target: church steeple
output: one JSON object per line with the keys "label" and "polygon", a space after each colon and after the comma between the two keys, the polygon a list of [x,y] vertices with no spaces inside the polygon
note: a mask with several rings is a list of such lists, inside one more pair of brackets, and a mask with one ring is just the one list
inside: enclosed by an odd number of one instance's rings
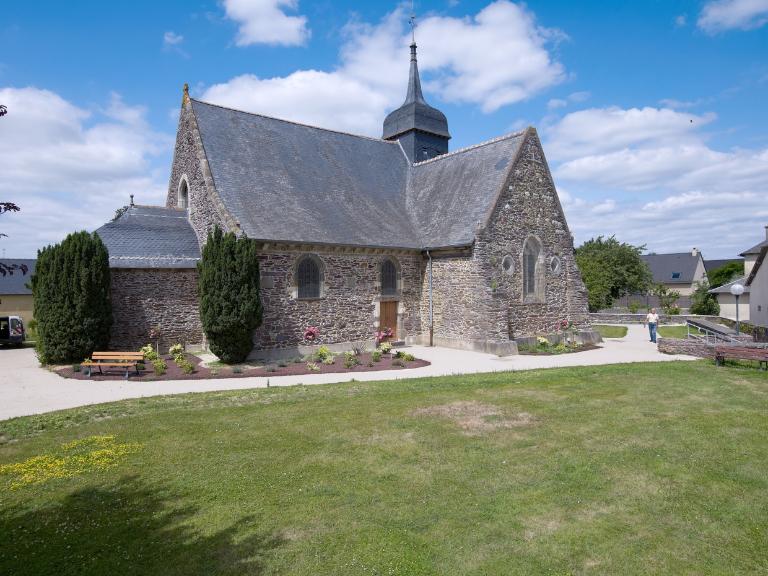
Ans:
{"label": "church steeple", "polygon": [[399,140],[411,162],[420,162],[448,152],[448,141],[450,137],[448,130],[447,119],[443,113],[427,104],[422,93],[418,69],[415,40],[410,46],[411,55],[408,88],[406,98],[403,104],[386,117],[383,127],[383,138],[389,140]]}

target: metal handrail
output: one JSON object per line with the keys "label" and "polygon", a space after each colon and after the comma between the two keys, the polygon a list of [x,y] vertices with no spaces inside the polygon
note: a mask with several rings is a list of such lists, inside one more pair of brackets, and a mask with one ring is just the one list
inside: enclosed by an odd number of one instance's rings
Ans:
{"label": "metal handrail", "polygon": [[741,341],[726,334],[719,333],[708,329],[700,325],[693,324],[694,327],[699,333],[704,332],[703,338],[700,334],[691,334],[691,329],[692,323],[688,321],[686,322],[687,330],[687,338],[690,339],[703,340],[708,344],[712,343],[716,344],[719,342],[732,343],[741,344]]}

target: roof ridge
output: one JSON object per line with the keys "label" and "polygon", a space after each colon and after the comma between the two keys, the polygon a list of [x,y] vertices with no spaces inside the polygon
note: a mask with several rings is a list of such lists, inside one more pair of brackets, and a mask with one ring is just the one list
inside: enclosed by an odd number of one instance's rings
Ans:
{"label": "roof ridge", "polygon": [[307,128],[349,136],[365,139],[388,144],[393,144],[396,142],[382,139],[344,131],[331,129],[277,117],[243,110],[190,98],[190,101],[240,113],[264,118]]}
{"label": "roof ridge", "polygon": [[488,145],[501,141],[515,137],[522,136],[528,129],[529,128],[506,134],[472,145],[462,148],[419,162],[412,164],[413,167],[419,166],[440,160],[452,156],[456,155]]}

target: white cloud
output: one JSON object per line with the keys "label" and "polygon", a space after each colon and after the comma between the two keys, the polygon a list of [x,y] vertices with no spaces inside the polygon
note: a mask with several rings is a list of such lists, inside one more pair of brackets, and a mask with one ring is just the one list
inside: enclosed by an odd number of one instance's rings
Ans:
{"label": "white cloud", "polygon": [[[405,95],[410,37],[405,28],[407,18],[401,6],[376,24],[354,21],[344,28],[339,67],[331,70],[299,70],[285,77],[263,78],[247,74],[210,87],[203,92],[202,99],[237,108],[326,127],[379,136],[384,115],[400,103]],[[498,0],[469,18],[426,17],[418,27],[419,65],[429,97],[437,106],[435,95],[442,100],[476,104],[487,112],[532,96],[563,80],[565,75],[563,67],[550,56],[546,46],[562,38],[562,33],[537,26],[533,14],[523,7],[504,0]]]}
{"label": "white cloud", "polygon": [[310,36],[310,31],[307,26],[307,18],[302,15],[294,16],[286,14],[285,10],[298,10],[298,0],[223,0],[223,5],[227,17],[239,23],[239,27],[236,39],[237,46],[246,46],[255,44],[292,45],[303,45]]}
{"label": "white cloud", "polygon": [[37,248],[60,240],[69,232],[79,229],[93,229],[111,218],[116,207],[126,204],[133,193],[137,203],[164,203],[166,186],[151,169],[150,159],[166,152],[172,141],[170,137],[153,132],[146,122],[144,108],[124,104],[118,94],[113,94],[108,105],[103,110],[91,111],[78,107],[51,91],[29,87],[25,88],[0,88],[0,101],[8,105],[10,113],[1,120],[3,136],[0,140],[0,155],[3,159],[3,177],[0,181],[0,199],[17,203],[22,209],[20,213],[3,215],[0,226],[9,237],[0,241],[8,256],[33,256]]}
{"label": "white cloud", "polygon": [[768,187],[768,149],[737,149],[719,150],[713,146],[718,142],[704,130],[715,118],[714,114],[693,115],[662,108],[623,109],[613,107],[575,111],[544,130],[545,143],[557,184],[568,188],[564,205],[578,243],[593,236],[616,234],[621,240],[643,245],[658,252],[687,250],[694,246],[702,248],[708,257],[733,256],[753,244],[753,240],[768,220],[768,208],[764,192]]}
{"label": "white cloud", "polygon": [[678,15],[675,19],[675,26],[679,28],[684,27],[687,25],[687,15],[685,14],[680,14],[682,15]]}
{"label": "white cloud", "polygon": [[184,41],[184,37],[172,31],[166,31],[163,36],[163,42],[165,46],[176,46],[180,44]]}
{"label": "white cloud", "polygon": [[768,0],[711,0],[703,6],[697,22],[699,27],[709,33],[715,33],[733,29],[739,29],[746,30],[758,28],[768,23]]}
{"label": "white cloud", "polygon": [[568,101],[563,99],[555,98],[549,100],[547,104],[548,109],[552,110],[568,106]]}

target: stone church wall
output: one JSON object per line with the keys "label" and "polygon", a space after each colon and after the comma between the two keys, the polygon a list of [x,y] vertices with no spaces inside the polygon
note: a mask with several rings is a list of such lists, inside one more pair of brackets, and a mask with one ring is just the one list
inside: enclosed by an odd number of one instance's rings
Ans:
{"label": "stone church wall", "polygon": [[[392,254],[337,250],[319,247],[314,250],[301,250],[287,247],[279,250],[264,250],[259,254],[263,313],[263,325],[255,332],[253,357],[287,357],[306,353],[309,345],[302,339],[307,326],[318,326],[320,334],[315,344],[338,344],[337,349],[349,349],[349,343],[365,341],[371,345],[374,331],[379,328],[378,320],[380,296],[380,265],[385,257],[393,258],[398,269],[399,291],[398,299],[398,340],[421,332],[421,321],[418,310],[418,303],[423,271],[420,254],[407,252]],[[297,300],[295,271],[299,259],[306,254],[313,254],[321,263],[323,282],[320,299]]]}
{"label": "stone church wall", "polygon": [[[572,237],[569,230],[537,136],[534,132],[528,134],[508,180],[505,185],[490,219],[490,225],[479,234],[475,247],[475,258],[478,263],[479,273],[495,290],[495,299],[504,309],[505,325],[490,331],[494,336],[513,338],[554,332],[559,321],[568,319],[581,328],[589,326],[587,294],[575,261]],[[537,297],[523,296],[523,247],[530,237],[540,244],[541,250],[536,268],[537,283],[542,287]],[[513,267],[509,270],[504,269],[504,258],[508,255],[512,257]],[[553,269],[553,259],[559,260],[559,272]]]}
{"label": "stone church wall", "polygon": [[209,231],[216,225],[226,231],[234,231],[236,226],[227,213],[216,192],[194,115],[191,109],[191,104],[187,101],[182,108],[177,135],[166,203],[166,207],[178,207],[178,192],[182,179],[186,179],[188,187],[188,203],[189,219],[201,245],[205,243]]}
{"label": "stone church wall", "polygon": [[111,293],[114,319],[110,344],[112,350],[137,350],[150,341],[149,334],[152,327],[159,327],[161,350],[166,350],[171,344],[201,345],[204,339],[200,322],[197,285],[197,271],[193,269],[132,269],[112,268],[111,273]]}

